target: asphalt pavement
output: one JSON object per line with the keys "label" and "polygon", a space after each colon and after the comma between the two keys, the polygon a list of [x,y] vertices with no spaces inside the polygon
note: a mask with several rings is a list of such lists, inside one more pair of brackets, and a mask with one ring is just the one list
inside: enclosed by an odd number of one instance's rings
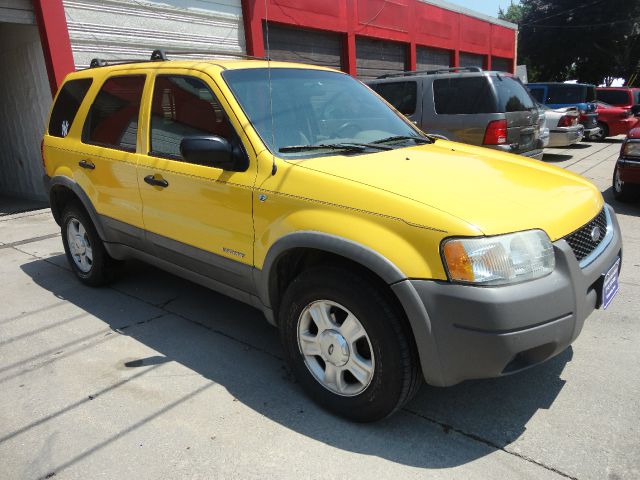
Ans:
{"label": "asphalt pavement", "polygon": [[58,227],[47,209],[0,216],[0,479],[129,479],[201,478],[206,479],[413,479],[640,479],[640,204],[620,204],[611,198],[611,178],[621,139],[602,143],[582,143],[567,149],[549,149],[544,161],[580,173],[595,183],[617,212],[625,240],[619,293],[607,311],[597,311],[588,319],[580,337],[564,353],[542,365],[516,375],[492,380],[471,381],[446,389],[424,386],[415,400],[391,418],[374,424],[352,424],[320,409],[304,395],[284,365],[276,330],[268,325],[257,310],[146,265],[130,262],[121,278],[108,288],[94,289],[82,286],[67,268]]}

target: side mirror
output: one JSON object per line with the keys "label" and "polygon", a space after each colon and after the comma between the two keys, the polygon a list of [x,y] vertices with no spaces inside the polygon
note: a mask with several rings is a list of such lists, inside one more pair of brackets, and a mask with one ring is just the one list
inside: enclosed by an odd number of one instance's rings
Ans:
{"label": "side mirror", "polygon": [[217,136],[196,136],[192,137],[187,137],[183,138],[180,144],[180,151],[183,157],[187,162],[207,166],[211,166],[226,170],[234,170],[234,160],[233,149],[230,143],[224,138]]}
{"label": "side mirror", "polygon": [[636,104],[631,107],[631,113],[635,116],[640,116],[640,104]]}

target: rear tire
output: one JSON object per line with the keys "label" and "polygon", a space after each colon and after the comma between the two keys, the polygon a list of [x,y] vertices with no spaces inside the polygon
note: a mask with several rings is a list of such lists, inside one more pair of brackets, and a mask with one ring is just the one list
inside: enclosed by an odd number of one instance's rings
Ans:
{"label": "rear tire", "polygon": [[612,184],[612,188],[613,194],[615,199],[622,202],[628,202],[638,200],[639,194],[639,189],[637,185],[631,185],[621,180],[619,174],[619,169],[617,164],[616,164],[613,175]]}
{"label": "rear tire", "polygon": [[286,358],[296,378],[311,398],[326,409],[354,421],[365,422],[379,420],[394,413],[413,397],[423,382],[417,353],[410,329],[403,314],[385,291],[365,276],[338,267],[316,267],[303,272],[290,284],[283,297],[279,314],[280,334]]}
{"label": "rear tire", "polygon": [[107,252],[91,220],[83,208],[74,202],[69,204],[63,212],[61,226],[62,241],[69,265],[76,276],[82,283],[94,287],[105,285],[113,280],[116,262]]}

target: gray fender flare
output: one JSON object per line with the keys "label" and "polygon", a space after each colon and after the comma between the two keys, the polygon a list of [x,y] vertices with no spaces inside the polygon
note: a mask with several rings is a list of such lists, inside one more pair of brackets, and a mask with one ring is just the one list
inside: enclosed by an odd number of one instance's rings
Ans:
{"label": "gray fender flare", "polygon": [[63,187],[72,191],[79,200],[89,215],[100,237],[103,241],[107,241],[105,231],[99,216],[85,191],[71,178],[64,176],[53,176],[49,183],[50,187],[49,194],[50,204],[51,204],[54,217],[59,224],[61,219],[59,217],[62,212],[54,211],[53,195],[55,195],[56,187]]}
{"label": "gray fender flare", "polygon": [[407,315],[416,344],[424,377],[430,383],[436,385],[442,384],[441,369],[437,348],[428,312],[407,276],[391,261],[374,250],[351,240],[325,233],[313,231],[300,231],[286,235],[273,244],[267,254],[261,271],[254,269],[254,279],[260,299],[270,311],[272,307],[269,296],[271,277],[271,271],[282,254],[294,248],[310,248],[336,254],[349,259],[367,268],[388,284]]}

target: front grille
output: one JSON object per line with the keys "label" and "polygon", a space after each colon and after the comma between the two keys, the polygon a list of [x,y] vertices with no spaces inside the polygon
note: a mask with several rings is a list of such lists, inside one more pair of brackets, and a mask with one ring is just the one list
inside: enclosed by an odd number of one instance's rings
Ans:
{"label": "front grille", "polygon": [[[607,230],[607,222],[604,207],[595,218],[576,231],[565,237],[565,239],[572,249],[575,256],[578,261],[582,260],[594,251],[603,240]],[[595,226],[600,228],[600,235],[596,242],[592,238],[592,232]]]}

